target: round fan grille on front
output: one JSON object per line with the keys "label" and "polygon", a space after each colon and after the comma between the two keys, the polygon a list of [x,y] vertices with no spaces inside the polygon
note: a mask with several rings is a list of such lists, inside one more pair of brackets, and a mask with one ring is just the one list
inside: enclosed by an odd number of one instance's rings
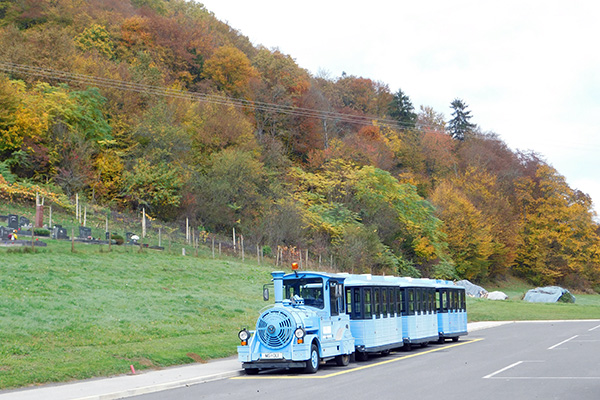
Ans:
{"label": "round fan grille on front", "polygon": [[259,319],[257,323],[257,329],[259,340],[265,345],[273,349],[278,349],[287,345],[292,338],[295,326],[292,322],[292,317],[286,311],[277,309],[271,309],[263,314]]}

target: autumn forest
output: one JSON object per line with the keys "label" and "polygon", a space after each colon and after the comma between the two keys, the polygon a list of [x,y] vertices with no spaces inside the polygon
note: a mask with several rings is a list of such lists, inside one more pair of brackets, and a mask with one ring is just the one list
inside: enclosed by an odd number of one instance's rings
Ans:
{"label": "autumn forest", "polygon": [[251,40],[196,2],[181,0],[0,0],[0,199],[5,202],[12,187],[37,187],[59,198],[72,199],[76,193],[94,203],[126,212],[142,210],[161,221],[179,223],[187,217],[210,232],[227,233],[234,228],[255,244],[297,246],[336,261],[339,270],[485,281],[515,275],[537,285],[559,284],[574,289],[600,291],[600,231],[589,195],[570,187],[563,176],[539,154],[511,150],[498,135],[476,125],[465,99],[447,99],[453,112],[448,117],[426,105],[413,105],[408,92],[392,91],[386,83],[347,74],[337,77],[312,75],[296,63],[293,56],[252,44]]}

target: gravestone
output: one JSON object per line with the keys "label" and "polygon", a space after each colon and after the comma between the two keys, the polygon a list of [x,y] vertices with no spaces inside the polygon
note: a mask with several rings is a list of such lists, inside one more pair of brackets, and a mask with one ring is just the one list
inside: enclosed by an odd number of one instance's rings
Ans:
{"label": "gravestone", "polygon": [[20,228],[19,223],[19,219],[18,215],[10,214],[8,216],[8,227],[13,229],[17,229],[18,230]]}
{"label": "gravestone", "polygon": [[0,240],[8,240],[8,235],[13,231],[11,230],[13,229],[2,226],[0,226]]}
{"label": "gravestone", "polygon": [[91,228],[82,226],[80,226],[79,229],[79,238],[81,238],[86,239],[91,238]]}
{"label": "gravestone", "polygon": [[55,225],[54,229],[53,227],[53,232],[52,234],[54,239],[68,239],[67,230],[68,229],[64,228],[60,225]]}
{"label": "gravestone", "polygon": [[29,226],[30,224],[30,220],[27,218],[23,216],[21,216],[19,220],[20,227],[21,226]]}

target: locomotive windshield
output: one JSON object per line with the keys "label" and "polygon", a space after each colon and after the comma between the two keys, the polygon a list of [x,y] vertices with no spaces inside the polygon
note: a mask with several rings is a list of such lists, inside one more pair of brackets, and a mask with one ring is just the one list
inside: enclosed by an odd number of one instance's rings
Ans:
{"label": "locomotive windshield", "polygon": [[285,298],[292,299],[294,295],[296,295],[304,299],[304,303],[306,306],[310,306],[322,309],[324,308],[324,293],[323,280],[320,278],[296,278],[294,279],[287,279],[282,283],[284,284]]}

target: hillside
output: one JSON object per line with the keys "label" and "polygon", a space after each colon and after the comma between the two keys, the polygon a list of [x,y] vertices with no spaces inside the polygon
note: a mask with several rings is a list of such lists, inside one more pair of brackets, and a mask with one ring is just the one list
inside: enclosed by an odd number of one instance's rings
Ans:
{"label": "hillside", "polygon": [[0,200],[31,203],[36,191],[43,192],[48,202],[71,211],[76,194],[86,203],[126,211],[145,211],[155,220],[181,224],[186,218],[204,231],[231,235],[233,228],[251,244],[307,250],[314,259],[329,259],[339,270],[468,279],[482,281],[515,274],[537,285],[558,284],[574,289],[600,291],[600,240],[590,197],[570,187],[562,175],[537,154],[514,152],[497,135],[471,123],[468,107],[460,98],[452,102],[455,117],[448,121],[426,104],[417,111],[406,92],[392,93],[385,83],[347,74],[333,79],[312,75],[279,50],[253,46],[250,40],[197,3],[181,0],[29,1],[0,3]]}

